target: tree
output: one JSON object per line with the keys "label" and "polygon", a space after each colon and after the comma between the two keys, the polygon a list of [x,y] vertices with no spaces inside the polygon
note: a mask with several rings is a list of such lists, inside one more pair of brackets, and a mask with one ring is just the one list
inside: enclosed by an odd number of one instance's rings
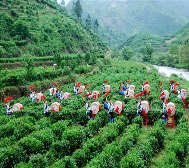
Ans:
{"label": "tree", "polygon": [[149,57],[151,61],[151,57],[154,51],[153,46],[152,48],[151,44],[147,44],[145,48],[145,51],[148,56],[149,56]]}
{"label": "tree", "polygon": [[98,30],[99,24],[97,19],[96,18],[94,25],[94,32],[98,34]]}
{"label": "tree", "polygon": [[58,69],[61,65],[61,58],[60,54],[55,54],[54,57],[54,61],[57,65],[57,67]]}
{"label": "tree", "polygon": [[23,66],[25,67],[27,75],[27,77],[26,75],[27,79],[31,80],[33,76],[33,71],[34,67],[33,58],[30,56],[26,56],[25,60],[24,58]]}
{"label": "tree", "polygon": [[122,55],[125,60],[128,60],[132,57],[133,53],[133,52],[130,48],[130,47],[125,46],[122,50]]}
{"label": "tree", "polygon": [[85,60],[88,64],[90,60],[90,56],[91,57],[89,52],[88,51],[85,55]]}
{"label": "tree", "polygon": [[170,53],[173,55],[178,55],[179,53],[179,47],[177,45],[173,45],[170,50]]}
{"label": "tree", "polygon": [[62,0],[60,4],[63,6],[65,6],[65,0]]}
{"label": "tree", "polygon": [[81,16],[83,9],[82,11],[82,7],[80,3],[80,0],[77,0],[74,7],[74,14],[77,16],[78,20],[81,20]]}
{"label": "tree", "polygon": [[14,36],[19,35],[23,38],[21,39],[26,39],[26,37],[28,37],[30,33],[30,30],[26,23],[27,22],[21,21],[23,20],[19,20],[15,22],[14,21],[12,35]]}
{"label": "tree", "polygon": [[92,21],[90,15],[88,14],[86,21],[86,28],[87,26],[90,30],[91,28],[91,23]]}

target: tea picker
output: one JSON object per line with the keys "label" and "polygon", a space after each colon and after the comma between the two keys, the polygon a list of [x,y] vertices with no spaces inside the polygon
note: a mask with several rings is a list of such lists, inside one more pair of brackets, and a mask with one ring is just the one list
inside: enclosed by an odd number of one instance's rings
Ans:
{"label": "tea picker", "polygon": [[5,104],[7,112],[6,116],[10,115],[14,112],[13,111],[10,106],[10,102],[7,103],[7,101],[12,99],[14,97],[9,97],[5,99]]}
{"label": "tea picker", "polygon": [[84,101],[86,108],[86,115],[89,120],[92,120],[93,119],[92,114],[91,107],[88,99],[86,103],[84,99]]}
{"label": "tea picker", "polygon": [[137,116],[142,116],[142,108],[141,99],[140,97],[138,102],[136,99],[137,98],[135,98],[137,105]]}
{"label": "tea picker", "polygon": [[108,104],[108,106],[109,112],[108,112],[110,119],[110,123],[113,123],[114,121],[114,113],[113,115],[114,106],[111,100],[110,100]]}
{"label": "tea picker", "polygon": [[47,103],[47,101],[45,101],[45,104],[43,101],[44,109],[44,117],[49,117],[50,114],[49,113],[50,109]]}
{"label": "tea picker", "polygon": [[167,121],[167,102],[168,101],[164,100],[163,104],[163,108],[162,117],[165,124]]}
{"label": "tea picker", "polygon": [[185,106],[183,107],[187,108],[187,91],[184,89],[181,90],[182,100],[185,104]]}
{"label": "tea picker", "polygon": [[102,90],[102,94],[105,94],[105,85],[103,83]]}
{"label": "tea picker", "polygon": [[127,87],[127,89],[130,90],[130,80],[128,80],[126,81]]}
{"label": "tea picker", "polygon": [[91,113],[92,115],[93,121],[94,119],[97,114],[97,113],[101,111],[101,104],[98,102],[94,102],[91,104],[91,109],[92,113]]}
{"label": "tea picker", "polygon": [[104,108],[107,112],[108,110],[108,101],[106,96],[104,99]]}
{"label": "tea picker", "polygon": [[142,107],[142,111],[143,123],[144,124],[148,125],[148,113],[150,109],[150,106],[148,102],[146,101],[142,101],[141,103]]}
{"label": "tea picker", "polygon": [[31,91],[30,97],[32,100],[32,102],[36,101],[36,96],[35,91]]}
{"label": "tea picker", "polygon": [[181,92],[182,94],[181,87],[178,91],[177,89],[178,96],[176,96],[180,99],[182,99],[182,95]]}
{"label": "tea picker", "polygon": [[74,92],[76,96],[78,93],[78,87],[75,83],[74,86]]}
{"label": "tea picker", "polygon": [[176,105],[173,103],[171,102],[167,104],[167,127],[168,127],[172,126],[174,129],[175,125],[175,118],[174,117],[176,116],[174,116],[176,112]]}
{"label": "tea picker", "polygon": [[116,101],[114,104],[114,108],[115,112],[117,112],[120,117],[122,115],[123,107],[123,103],[120,101]]}
{"label": "tea picker", "polygon": [[173,88],[174,90],[173,84],[174,80],[170,80],[172,81],[169,81],[169,84],[171,88],[170,89],[172,94],[173,92]]}

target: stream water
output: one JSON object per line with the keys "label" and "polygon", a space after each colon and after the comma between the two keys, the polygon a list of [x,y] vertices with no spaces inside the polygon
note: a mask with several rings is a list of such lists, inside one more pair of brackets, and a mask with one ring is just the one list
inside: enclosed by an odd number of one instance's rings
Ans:
{"label": "stream water", "polygon": [[172,67],[162,66],[153,65],[158,71],[159,73],[165,76],[169,77],[172,75],[170,74],[174,74],[179,75],[177,76],[185,79],[188,81],[189,81],[189,70],[184,69],[170,68]]}

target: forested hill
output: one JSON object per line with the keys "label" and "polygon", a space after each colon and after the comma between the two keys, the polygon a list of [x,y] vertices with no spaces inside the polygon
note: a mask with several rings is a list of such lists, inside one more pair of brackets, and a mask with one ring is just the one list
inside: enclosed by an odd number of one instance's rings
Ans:
{"label": "forested hill", "polygon": [[[138,1],[132,0],[127,0],[122,1],[114,0],[104,0],[100,1],[92,0],[80,0],[83,8],[83,17],[86,17],[89,13],[92,19],[98,19],[101,26],[99,30],[99,35],[104,39],[105,39],[113,46],[122,44],[126,39],[136,34],[141,33],[148,33],[160,35],[170,35],[176,31],[189,21],[189,1],[185,0],[182,1],[178,0],[170,1],[172,0],[159,0],[155,1],[149,0],[142,0]],[[66,7],[71,10],[74,0],[72,0]]]}
{"label": "forested hill", "polygon": [[93,34],[91,31],[87,30],[85,26],[71,18],[66,12],[55,3],[49,0],[1,0],[0,3],[0,57],[9,57],[7,58],[15,57],[19,57],[23,55],[28,54],[38,56],[52,55],[57,52],[68,53],[74,53],[90,51],[95,48],[102,49],[98,51],[104,52],[107,48],[107,44],[101,41],[99,37]]}

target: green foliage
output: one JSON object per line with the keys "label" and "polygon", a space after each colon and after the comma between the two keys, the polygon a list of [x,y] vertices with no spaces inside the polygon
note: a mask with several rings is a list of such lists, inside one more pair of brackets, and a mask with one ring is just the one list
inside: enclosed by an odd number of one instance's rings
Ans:
{"label": "green foliage", "polygon": [[140,127],[141,129],[143,125],[143,117],[139,116],[140,117],[135,117],[132,121],[132,123],[138,124]]}
{"label": "green foliage", "polygon": [[89,63],[91,56],[89,52],[88,51],[85,55],[85,60],[88,64]]}
{"label": "green foliage", "polygon": [[62,139],[65,140],[69,141],[70,151],[71,153],[76,149],[82,146],[83,141],[84,143],[85,137],[85,130],[81,127],[73,127],[73,128],[66,130],[62,135]]}
{"label": "green foliage", "polygon": [[33,58],[30,56],[26,56],[26,58],[24,60],[23,64],[26,70],[27,78],[30,80],[33,76],[33,71],[34,67]]}
{"label": "green foliage", "polygon": [[30,30],[28,26],[27,27],[27,23],[21,20],[18,20],[17,22],[16,20],[12,26],[13,28],[12,32],[12,36],[20,35],[22,39],[27,39],[25,38],[29,37],[30,33]]}
{"label": "green foliage", "polygon": [[54,63],[58,64],[57,65],[57,68],[60,68],[61,64],[61,60],[62,62],[60,54],[55,54],[54,57]]}
{"label": "green foliage", "polygon": [[133,52],[129,47],[125,46],[122,50],[122,55],[125,60],[129,60],[132,56]]}
{"label": "green foliage", "polygon": [[151,60],[151,57],[154,51],[153,46],[152,48],[151,44],[147,44],[145,48],[145,50],[146,54],[150,57]]}
{"label": "green foliage", "polygon": [[27,155],[36,154],[40,151],[44,150],[44,145],[41,141],[36,139],[36,138],[25,137],[23,138],[18,142],[18,146],[22,148],[23,148],[23,150]]}

